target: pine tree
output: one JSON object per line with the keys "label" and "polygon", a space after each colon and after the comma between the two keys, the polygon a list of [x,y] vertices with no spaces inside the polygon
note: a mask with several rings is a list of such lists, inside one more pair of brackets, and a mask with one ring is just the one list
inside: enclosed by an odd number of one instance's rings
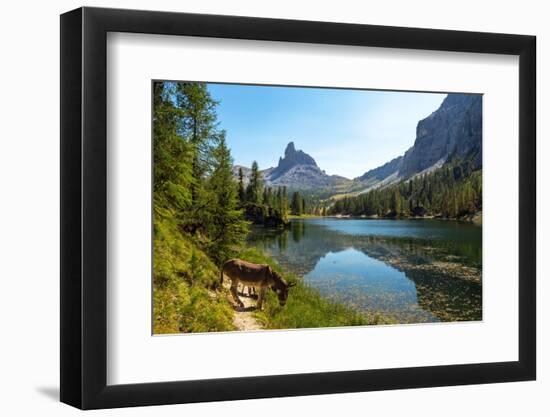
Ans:
{"label": "pine tree", "polygon": [[238,197],[241,204],[245,202],[246,198],[244,183],[244,176],[243,171],[241,167],[239,167],[238,178]]}
{"label": "pine tree", "polygon": [[155,82],[153,90],[154,97],[153,136],[154,165],[153,172],[153,191],[155,211],[155,215],[181,215],[190,208],[191,200],[190,186],[193,181],[192,174],[192,148],[186,140],[178,134],[178,123],[184,113],[174,105],[169,96],[170,90],[163,82]]}
{"label": "pine tree", "polygon": [[451,218],[457,218],[468,214],[472,214],[482,209],[482,174],[481,170],[473,170],[471,161],[467,160],[455,160],[432,172],[382,189],[373,190],[361,195],[354,197],[345,198],[334,203],[329,212],[335,214],[347,214],[386,215],[390,212],[400,216],[413,215],[415,207],[422,207],[427,214],[440,215]]}
{"label": "pine tree", "polygon": [[390,209],[398,215],[401,213],[401,198],[399,192],[397,188],[395,188],[391,196],[391,202]]}
{"label": "pine tree", "polygon": [[225,140],[225,135],[221,135],[217,146],[213,151],[213,170],[208,183],[208,188],[213,198],[212,204],[208,209],[210,213],[209,232],[211,243],[211,248],[210,252],[215,259],[220,263],[232,255],[235,247],[243,242],[247,232],[246,222],[242,221],[242,212],[237,209],[238,199],[238,195],[233,178],[232,171],[232,162],[229,149]]}
{"label": "pine tree", "polygon": [[292,196],[291,209],[292,214],[299,216],[303,214],[303,200],[300,195],[298,191],[294,192]]}
{"label": "pine tree", "polygon": [[272,207],[275,207],[275,202],[273,196],[273,191],[271,187],[265,187],[267,188],[266,195],[267,204]]}
{"label": "pine tree", "polygon": [[285,219],[288,212],[289,202],[288,204],[287,190],[286,186],[282,186],[284,187],[279,187],[278,192],[278,196],[279,204],[282,215]]}
{"label": "pine tree", "polygon": [[191,196],[193,204],[197,204],[202,205],[199,201],[201,197],[200,194],[204,177],[208,170],[210,163],[211,146],[216,137],[219,133],[216,126],[216,117],[215,108],[218,103],[210,96],[205,83],[189,82],[179,82],[175,84],[174,100],[182,115],[178,124],[178,134],[188,140],[192,150],[192,171],[193,181],[191,184]]}
{"label": "pine tree", "polygon": [[257,162],[253,160],[249,182],[246,192],[247,201],[257,204],[261,204],[263,185],[263,180]]}

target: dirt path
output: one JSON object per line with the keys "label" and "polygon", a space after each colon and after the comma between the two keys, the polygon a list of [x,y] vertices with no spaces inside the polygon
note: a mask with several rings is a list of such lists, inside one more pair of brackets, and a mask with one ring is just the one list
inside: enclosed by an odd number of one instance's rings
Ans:
{"label": "dirt path", "polygon": [[229,301],[233,307],[235,312],[234,314],[233,323],[237,331],[253,331],[262,329],[263,327],[254,316],[254,312],[256,311],[256,299],[239,293],[239,297],[244,304],[244,307],[238,307],[235,302],[229,291],[229,283],[224,282],[224,287],[228,290],[227,295]]}

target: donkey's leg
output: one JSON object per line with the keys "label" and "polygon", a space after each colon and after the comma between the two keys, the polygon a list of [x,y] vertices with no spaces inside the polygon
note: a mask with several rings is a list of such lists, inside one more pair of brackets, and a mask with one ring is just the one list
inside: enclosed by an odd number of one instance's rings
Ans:
{"label": "donkey's leg", "polygon": [[248,286],[247,288],[248,292],[248,296],[251,298],[254,298],[256,293],[256,288],[253,286]]}
{"label": "donkey's leg", "polygon": [[256,307],[260,310],[263,310],[263,307],[265,299],[266,291],[266,287],[261,287],[259,293],[258,299]]}
{"label": "donkey's leg", "polygon": [[244,304],[240,299],[238,295],[238,282],[234,281],[233,280],[230,289],[230,291],[233,297],[236,302],[240,307],[244,307]]}

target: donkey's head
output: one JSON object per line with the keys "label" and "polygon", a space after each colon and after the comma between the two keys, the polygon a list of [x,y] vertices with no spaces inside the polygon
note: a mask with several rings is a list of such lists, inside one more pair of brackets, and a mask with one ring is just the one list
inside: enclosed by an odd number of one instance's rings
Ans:
{"label": "donkey's head", "polygon": [[280,306],[284,306],[286,303],[288,297],[288,293],[290,288],[296,285],[296,283],[287,283],[280,274],[270,268],[270,271],[273,278],[274,284],[271,289],[277,293]]}

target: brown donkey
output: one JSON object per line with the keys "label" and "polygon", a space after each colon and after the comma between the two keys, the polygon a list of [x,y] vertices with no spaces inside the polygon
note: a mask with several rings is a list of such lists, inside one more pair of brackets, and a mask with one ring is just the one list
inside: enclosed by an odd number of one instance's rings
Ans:
{"label": "brown donkey", "polygon": [[231,283],[230,292],[240,308],[245,306],[238,296],[238,287],[239,283],[249,287],[253,287],[257,289],[259,294],[257,304],[258,309],[263,310],[263,306],[267,289],[270,288],[276,292],[281,306],[285,306],[288,296],[288,290],[296,283],[288,283],[275,271],[268,265],[260,264],[256,264],[238,259],[231,259],[224,263],[220,273],[220,278],[222,283],[224,274],[231,279]]}

